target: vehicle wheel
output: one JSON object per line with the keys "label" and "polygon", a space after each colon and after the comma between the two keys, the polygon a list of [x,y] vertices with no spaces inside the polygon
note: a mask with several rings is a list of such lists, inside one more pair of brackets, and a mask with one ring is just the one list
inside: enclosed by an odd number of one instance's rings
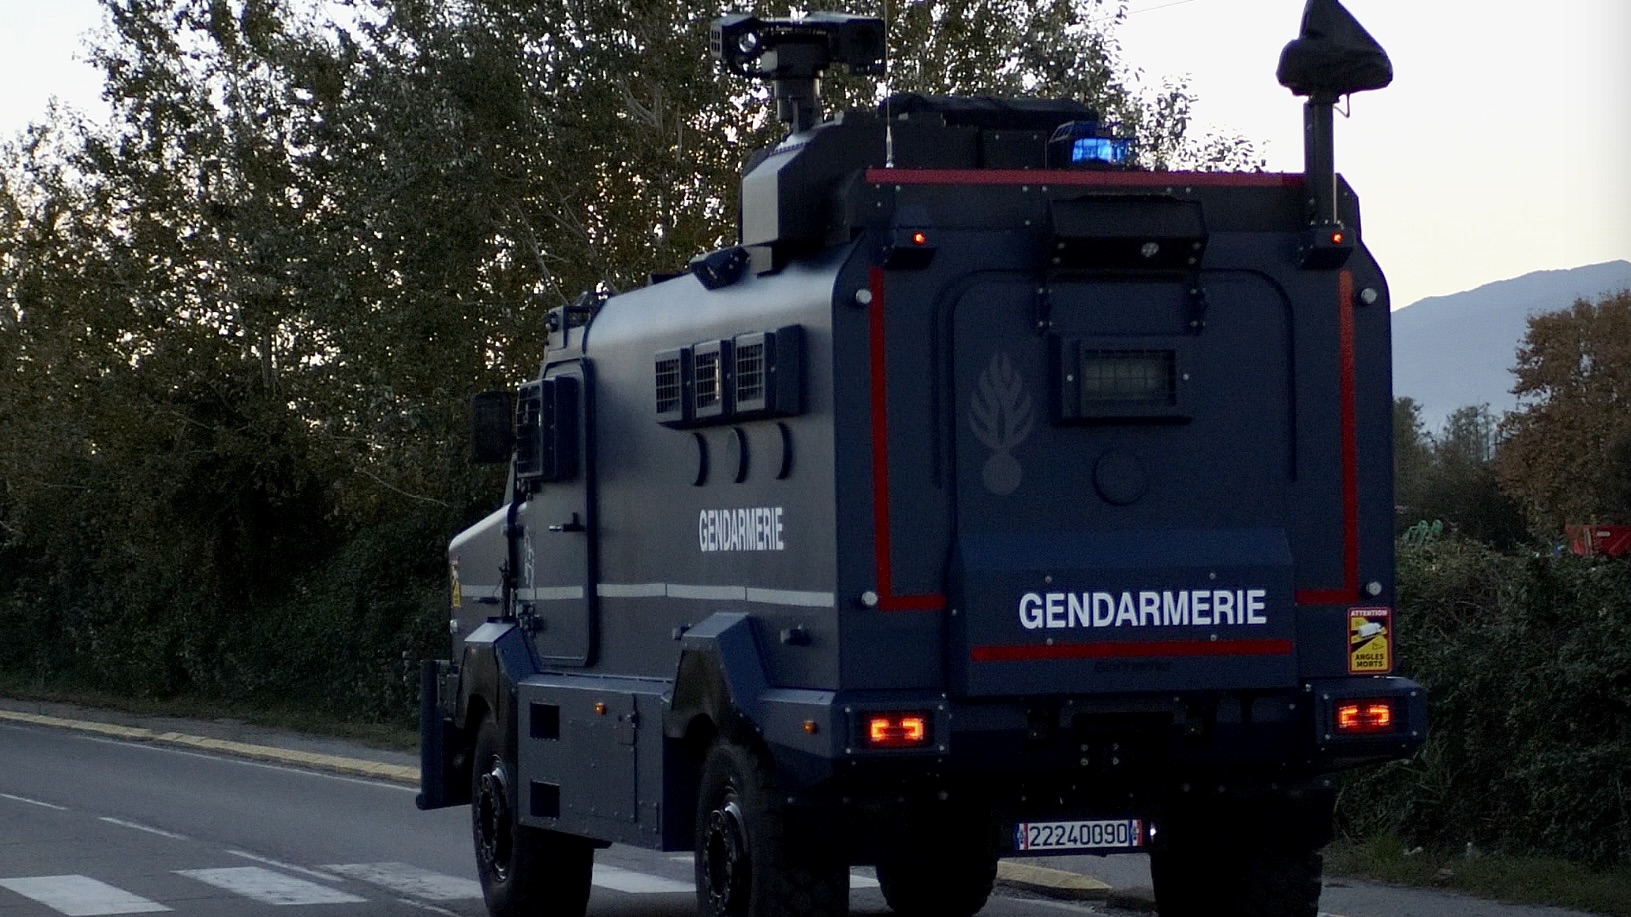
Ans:
{"label": "vehicle wheel", "polygon": [[587,839],[519,825],[516,808],[515,769],[503,753],[499,727],[491,718],[480,724],[472,767],[472,830],[478,874],[489,913],[495,917],[582,917],[586,910],[592,878],[593,846]]}
{"label": "vehicle wheel", "polygon": [[1223,818],[1205,822],[1192,822],[1164,831],[1164,843],[1150,852],[1150,866],[1158,913],[1163,917],[1318,917],[1323,857],[1319,847],[1291,832],[1260,830],[1242,836],[1240,826],[1252,822]]}
{"label": "vehicle wheel", "polygon": [[843,917],[848,911],[848,867],[843,857],[820,837],[802,837],[796,849],[786,823],[786,813],[775,788],[771,764],[765,755],[721,738],[710,750],[703,765],[696,822],[695,864],[699,917]]}
{"label": "vehicle wheel", "polygon": [[906,917],[970,917],[983,909],[994,886],[997,869],[997,854],[983,820],[975,816],[948,820],[936,819],[911,831],[904,851],[879,859],[877,874],[883,896],[892,910]]}

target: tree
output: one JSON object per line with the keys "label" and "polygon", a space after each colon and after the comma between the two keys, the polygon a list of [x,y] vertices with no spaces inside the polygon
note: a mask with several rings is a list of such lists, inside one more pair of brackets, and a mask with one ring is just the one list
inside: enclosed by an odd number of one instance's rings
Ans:
{"label": "tree", "polygon": [[1394,450],[1395,510],[1396,529],[1400,531],[1425,518],[1423,498],[1432,463],[1432,441],[1421,417],[1422,407],[1415,399],[1407,396],[1394,399],[1392,419]]}
{"label": "tree", "polygon": [[[376,716],[404,699],[394,670],[403,654],[432,651],[446,536],[489,508],[500,482],[465,459],[466,397],[537,370],[545,311],[588,289],[621,289],[733,240],[739,171],[747,155],[780,134],[763,101],[767,89],[724,77],[704,50],[716,7],[678,0],[630,4],[534,0],[103,0],[111,27],[91,58],[103,70],[113,117],[103,124],[59,116],[0,154],[0,504],[0,668],[73,675],[131,693],[297,698]],[[1081,97],[1139,136],[1145,164],[1251,165],[1251,146],[1236,138],[1189,138],[1183,86],[1146,98],[1131,89],[1110,31],[1126,5],[1112,0],[936,0],[893,7],[894,90],[1059,95]],[[882,90],[835,74],[832,99],[872,106]]]}
{"label": "tree", "polygon": [[1521,507],[1501,490],[1495,471],[1495,461],[1502,447],[1497,441],[1498,422],[1486,405],[1460,407],[1448,417],[1442,431],[1434,440],[1431,452],[1432,466],[1422,499],[1434,518],[1441,518],[1466,535],[1501,549],[1513,548],[1525,538],[1525,522]]}
{"label": "tree", "polygon": [[1569,310],[1530,317],[1528,330],[1517,354],[1515,393],[1520,405],[1502,424],[1505,442],[1497,465],[1502,485],[1522,501],[1536,527],[1555,537],[1567,523],[1604,522],[1616,489],[1624,480],[1624,459],[1616,460],[1618,444],[1631,434],[1631,291],[1621,291],[1592,302],[1578,299]]}

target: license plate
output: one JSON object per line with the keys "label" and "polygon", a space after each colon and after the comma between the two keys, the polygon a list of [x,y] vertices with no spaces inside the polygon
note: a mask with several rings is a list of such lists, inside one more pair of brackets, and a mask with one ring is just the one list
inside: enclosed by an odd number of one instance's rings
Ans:
{"label": "license plate", "polygon": [[1144,823],[1139,819],[1116,819],[1112,820],[1019,823],[1014,826],[1014,850],[1021,851],[1092,850],[1131,850],[1143,847],[1145,840]]}

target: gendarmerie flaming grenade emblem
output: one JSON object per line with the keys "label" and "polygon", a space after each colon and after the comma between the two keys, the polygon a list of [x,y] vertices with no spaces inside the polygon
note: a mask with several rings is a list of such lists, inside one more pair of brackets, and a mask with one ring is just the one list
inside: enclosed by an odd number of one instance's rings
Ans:
{"label": "gendarmerie flaming grenade emblem", "polygon": [[983,467],[983,480],[988,490],[997,495],[1008,495],[1017,489],[1022,479],[1022,467],[1010,452],[1027,438],[1033,429],[1034,417],[1031,400],[1025,389],[1023,377],[1016,371],[1006,353],[998,351],[979,379],[971,402],[969,418],[971,428],[978,439],[993,452]]}

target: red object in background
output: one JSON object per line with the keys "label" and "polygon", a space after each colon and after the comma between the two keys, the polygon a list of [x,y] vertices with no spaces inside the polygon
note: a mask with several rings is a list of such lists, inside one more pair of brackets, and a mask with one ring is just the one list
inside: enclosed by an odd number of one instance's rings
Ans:
{"label": "red object in background", "polygon": [[1631,556],[1631,526],[1617,525],[1571,525],[1564,528],[1571,553],[1582,556],[1601,556],[1622,557]]}

